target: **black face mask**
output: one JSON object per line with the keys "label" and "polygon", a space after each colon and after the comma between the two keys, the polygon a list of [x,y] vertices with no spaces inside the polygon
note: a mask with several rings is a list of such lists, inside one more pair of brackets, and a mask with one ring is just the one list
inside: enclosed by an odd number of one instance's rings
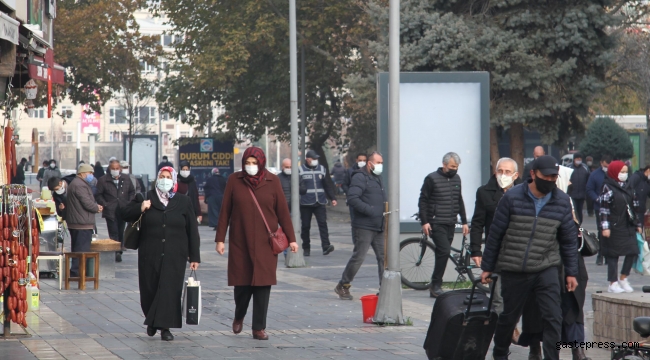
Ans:
{"label": "black face mask", "polygon": [[556,187],[556,182],[554,181],[550,181],[539,178],[541,177],[536,177],[534,180],[536,186],[538,191],[545,195],[549,193],[555,189]]}
{"label": "black face mask", "polygon": [[449,169],[446,174],[447,174],[449,178],[453,177],[457,174],[457,170]]}

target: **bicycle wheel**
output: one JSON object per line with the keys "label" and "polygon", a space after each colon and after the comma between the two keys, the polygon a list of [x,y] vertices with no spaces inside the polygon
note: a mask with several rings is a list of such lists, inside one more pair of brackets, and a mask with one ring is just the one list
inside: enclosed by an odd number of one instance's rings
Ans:
{"label": "bicycle wheel", "polygon": [[[465,267],[466,265],[468,278],[473,282],[480,279],[482,272],[481,268],[476,265],[471,258],[470,254],[466,254],[464,263]],[[477,285],[477,289],[489,294],[490,291],[489,286],[480,283]]]}
{"label": "bicycle wheel", "polygon": [[435,262],[434,246],[431,242],[425,241],[426,247],[421,263],[417,265],[418,260],[422,252],[422,247],[420,238],[410,238],[400,242],[400,248],[401,280],[403,285],[416,290],[427,290],[431,281],[431,277],[433,273]]}

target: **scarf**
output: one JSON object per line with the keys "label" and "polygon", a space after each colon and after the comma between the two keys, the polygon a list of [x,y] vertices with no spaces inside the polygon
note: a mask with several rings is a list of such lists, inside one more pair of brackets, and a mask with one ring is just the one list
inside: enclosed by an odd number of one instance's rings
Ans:
{"label": "scarf", "polygon": [[171,198],[173,198],[176,193],[177,189],[177,174],[175,170],[171,167],[165,166],[160,169],[158,173],[157,179],[159,178],[162,171],[167,171],[171,173],[172,178],[173,182],[173,186],[171,190],[166,193],[162,191],[156,186],[155,187],[156,192],[160,201],[161,201],[166,208]]}
{"label": "scarf", "polygon": [[[266,175],[266,171],[265,167],[266,163],[266,158],[264,153],[262,149],[257,147],[248,147],[245,151],[242,157],[242,170],[245,175],[245,179],[254,189],[265,179]],[[245,167],[246,161],[249,157],[253,157],[257,159],[258,163],[258,171],[256,175],[252,176],[245,171]]]}

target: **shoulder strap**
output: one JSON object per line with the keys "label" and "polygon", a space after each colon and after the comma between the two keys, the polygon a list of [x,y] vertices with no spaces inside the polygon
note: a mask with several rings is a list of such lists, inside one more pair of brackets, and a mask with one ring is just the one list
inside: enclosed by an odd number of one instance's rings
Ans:
{"label": "shoulder strap", "polygon": [[250,187],[247,187],[256,205],[256,206],[260,213],[262,217],[266,227],[269,234],[271,234],[271,231],[269,226],[261,209],[254,193]]}

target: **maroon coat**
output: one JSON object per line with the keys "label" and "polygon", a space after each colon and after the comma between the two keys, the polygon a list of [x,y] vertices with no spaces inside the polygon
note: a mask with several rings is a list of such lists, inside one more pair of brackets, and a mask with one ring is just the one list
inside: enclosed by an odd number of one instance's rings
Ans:
{"label": "maroon coat", "polygon": [[[224,242],[229,225],[228,286],[242,286],[246,285],[259,286],[277,285],[276,272],[278,260],[277,255],[273,254],[264,222],[248,190],[249,186],[244,180],[244,173],[240,171],[229,176],[224,195],[215,238],[215,242]],[[288,206],[278,177],[268,172],[266,176],[254,191],[260,206],[272,231],[276,231],[279,223],[290,243],[296,241]]]}

